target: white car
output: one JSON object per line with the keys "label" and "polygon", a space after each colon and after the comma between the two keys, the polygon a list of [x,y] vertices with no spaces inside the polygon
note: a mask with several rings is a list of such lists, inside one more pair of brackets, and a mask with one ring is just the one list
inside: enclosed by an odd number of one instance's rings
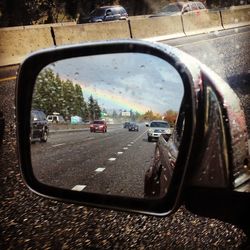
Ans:
{"label": "white car", "polygon": [[156,139],[158,139],[159,138],[161,134],[165,134],[170,136],[172,134],[172,130],[168,122],[163,120],[152,120],[149,125],[145,125],[150,128],[147,130],[148,141],[151,142],[153,138]]}

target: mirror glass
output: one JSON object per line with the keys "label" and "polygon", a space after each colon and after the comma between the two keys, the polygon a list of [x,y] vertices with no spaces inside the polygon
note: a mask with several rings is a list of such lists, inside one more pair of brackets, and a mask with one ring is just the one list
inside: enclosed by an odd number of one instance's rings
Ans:
{"label": "mirror glass", "polygon": [[[161,143],[166,149],[171,148],[167,155],[173,151],[176,159],[178,144],[170,135],[175,131],[174,127],[180,108],[184,92],[183,82],[177,70],[164,60],[153,55],[138,53],[117,53],[73,58],[55,62],[45,67],[37,77],[33,97],[31,116],[30,136],[32,165],[35,176],[39,181],[48,185],[83,192],[91,192],[141,198],[145,196],[145,192],[152,193],[153,198],[160,196],[159,187],[164,181],[169,183],[171,174],[159,176],[165,170],[159,162],[159,155],[161,151],[157,145],[158,137],[163,138]],[[163,191],[167,192],[166,186]]]}

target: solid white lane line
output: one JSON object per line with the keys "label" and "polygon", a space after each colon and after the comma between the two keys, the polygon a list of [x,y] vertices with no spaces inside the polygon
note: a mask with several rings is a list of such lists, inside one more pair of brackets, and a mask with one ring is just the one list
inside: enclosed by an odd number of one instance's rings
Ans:
{"label": "solid white lane line", "polygon": [[86,189],[86,185],[77,185],[73,187],[72,190],[77,191],[82,191],[85,187]]}
{"label": "solid white lane line", "polygon": [[51,146],[53,147],[60,147],[58,146],[66,145],[66,143],[60,143],[62,144],[57,144]]}
{"label": "solid white lane line", "polygon": [[94,171],[98,172],[102,172],[106,169],[104,168],[98,168]]}
{"label": "solid white lane line", "polygon": [[115,158],[109,158],[109,161],[115,161],[117,159]]}

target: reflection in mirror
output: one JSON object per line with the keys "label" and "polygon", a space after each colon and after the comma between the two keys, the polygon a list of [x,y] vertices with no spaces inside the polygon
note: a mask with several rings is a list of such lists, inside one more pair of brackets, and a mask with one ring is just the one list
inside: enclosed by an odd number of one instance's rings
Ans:
{"label": "reflection in mirror", "polygon": [[[39,181],[48,185],[84,192],[91,192],[141,198],[146,196],[155,198],[167,192],[167,187],[171,179],[171,174],[167,173],[169,167],[167,163],[173,161],[166,156],[177,157],[179,139],[175,139],[175,120],[178,115],[184,92],[182,79],[174,67],[160,58],[150,55],[138,53],[120,53],[116,54],[98,55],[74,58],[55,62],[44,68],[37,77],[33,98],[31,114],[31,155],[34,174]],[[160,164],[160,159],[164,160],[166,164]]]}

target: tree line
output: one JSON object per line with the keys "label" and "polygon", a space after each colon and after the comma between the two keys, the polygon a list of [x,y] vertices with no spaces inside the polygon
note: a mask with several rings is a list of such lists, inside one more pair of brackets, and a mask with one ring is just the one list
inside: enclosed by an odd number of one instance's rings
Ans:
{"label": "tree line", "polygon": [[168,121],[171,126],[174,126],[176,120],[178,115],[178,112],[171,109],[169,109],[163,114],[159,114],[155,113],[150,110],[145,113],[146,114],[141,115],[140,120],[148,121],[155,120],[164,120]]}
{"label": "tree line", "polygon": [[[37,109],[44,111],[47,116],[54,113],[58,113],[63,116],[66,120],[70,120],[71,116],[78,116],[85,120],[93,120],[102,118],[102,113],[108,113],[105,109],[102,110],[97,101],[91,94],[86,102],[84,98],[82,89],[79,84],[75,84],[70,80],[62,80],[59,75],[54,73],[52,69],[47,68],[40,72],[37,78],[33,95],[32,108]],[[130,110],[130,115],[128,118],[129,120],[140,121],[161,120],[163,119],[168,121],[172,125],[174,124],[178,114],[178,112],[172,110],[168,110],[163,114],[157,114],[150,110],[143,114],[139,114],[138,112]],[[119,115],[115,109],[110,117],[117,119],[122,119],[122,110]]]}
{"label": "tree line", "polygon": [[34,91],[33,97],[32,108],[35,109],[43,110],[47,115],[52,114],[55,112],[61,114],[64,118],[69,119],[73,116],[78,116],[83,118],[84,120],[88,119],[92,120],[101,118],[101,109],[97,101],[93,98],[92,94],[88,99],[88,103],[84,100],[82,88],[79,84],[73,84],[73,82],[69,80],[64,80],[60,79],[59,75],[54,73],[51,68],[47,68],[40,73],[37,78]]}
{"label": "tree line", "polygon": [[[120,5],[124,6],[130,16],[150,14],[167,4],[171,2],[176,2],[176,0],[151,0],[153,1],[145,0],[76,0],[7,0],[2,0],[0,3],[0,27],[5,27],[26,25],[50,23],[54,23],[77,20],[79,16],[83,17],[87,17],[91,11],[97,7],[105,5]],[[208,8],[213,8],[228,7],[232,5],[249,4],[250,0],[199,0],[206,4]]]}

